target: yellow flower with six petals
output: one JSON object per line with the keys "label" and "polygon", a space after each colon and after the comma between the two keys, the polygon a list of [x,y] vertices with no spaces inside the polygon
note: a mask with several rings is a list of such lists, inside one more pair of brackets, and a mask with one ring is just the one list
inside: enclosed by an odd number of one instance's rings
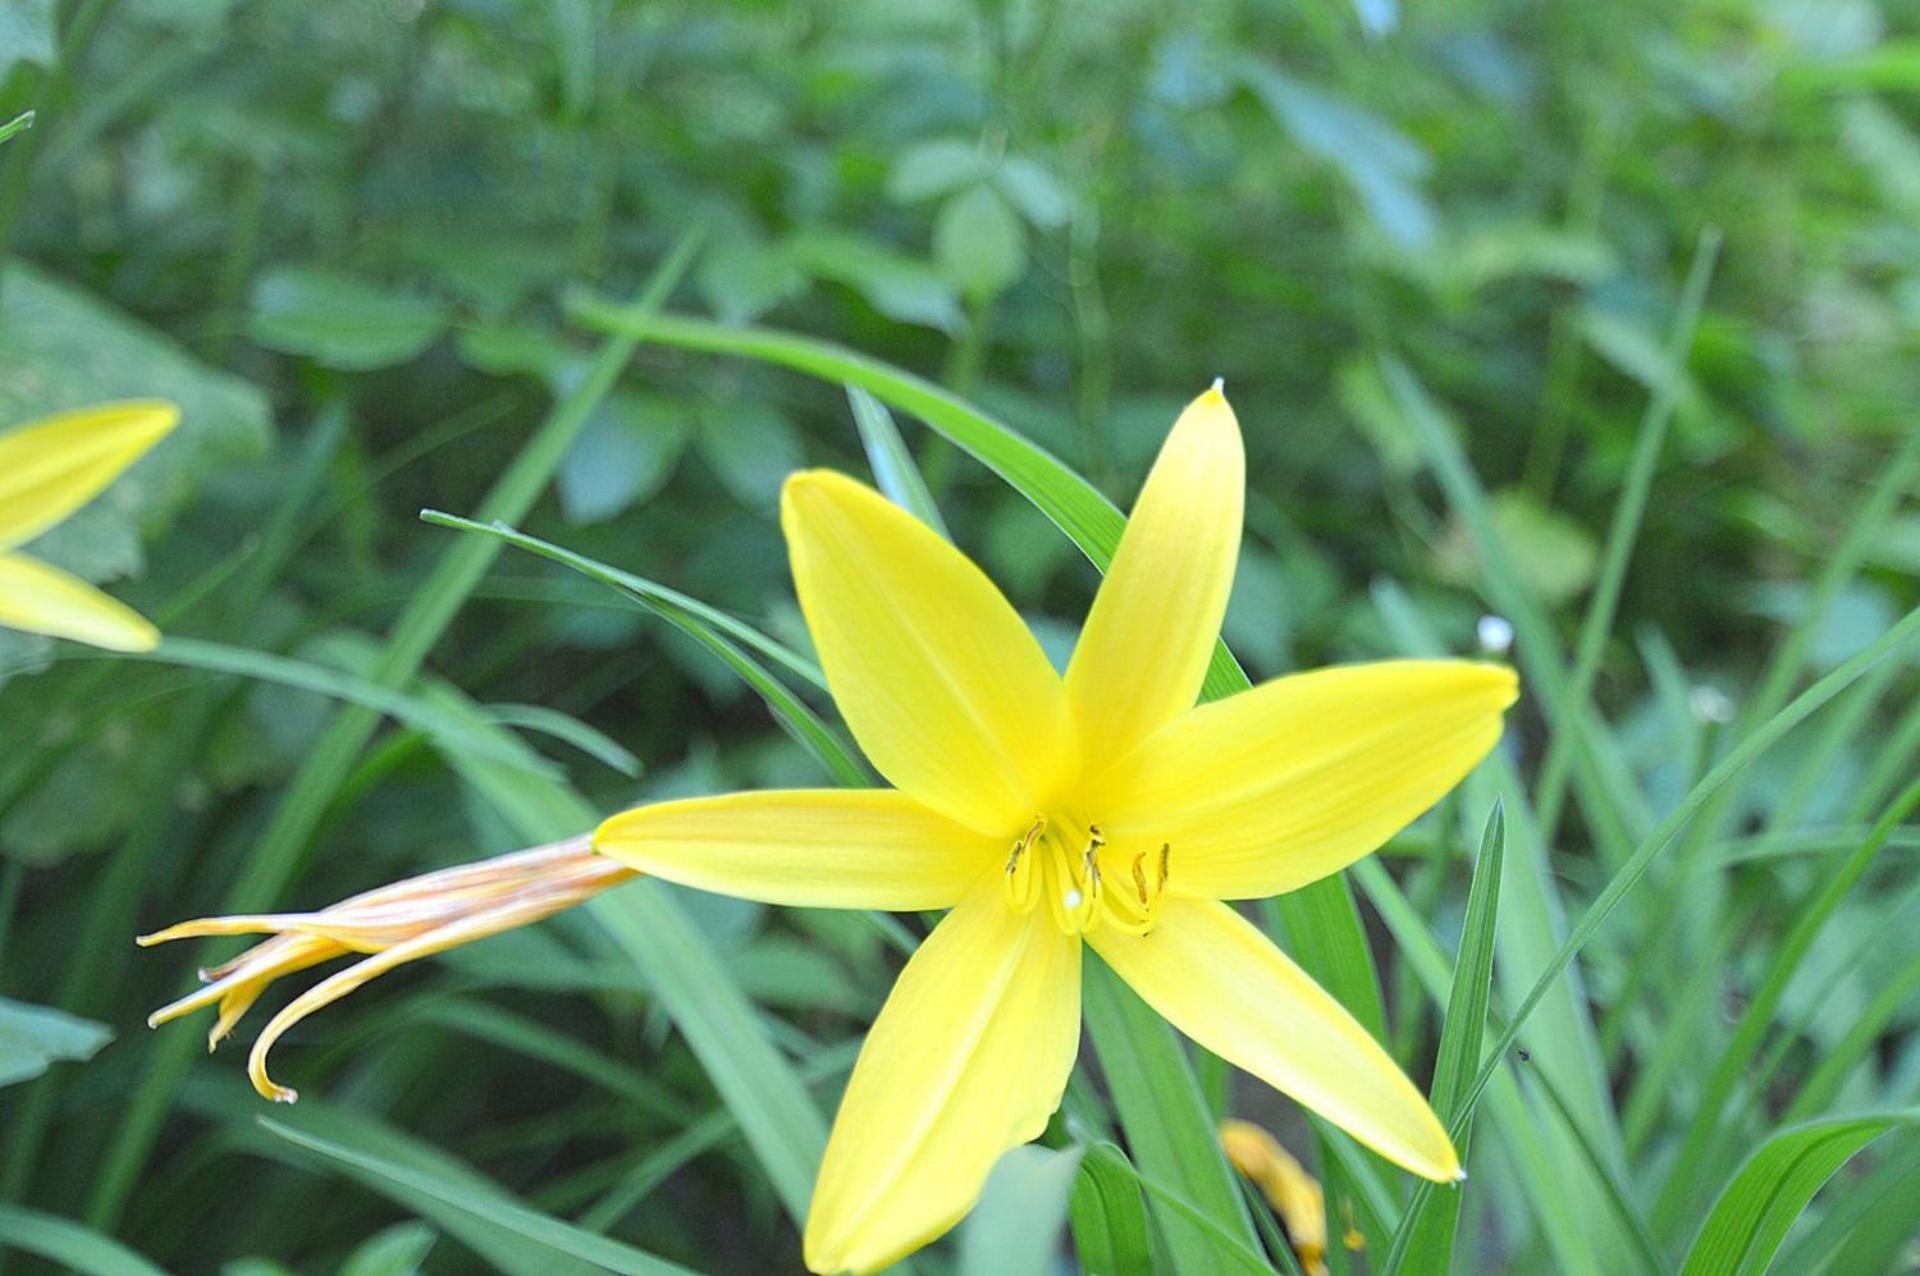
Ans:
{"label": "yellow flower with six petals", "polygon": [[209,986],[155,1014],[152,1023],[218,1003],[217,1042],[273,978],[349,951],[373,954],[289,1003],[256,1042],[249,1068],[261,1094],[291,1100],[266,1072],[265,1051],[294,1022],[401,963],[540,918],[642,872],[698,888],[781,905],[948,912],[905,967],[862,1048],[827,1145],[805,1229],[806,1264],[819,1273],[879,1269],[942,1234],[972,1207],[994,1162],[1009,1148],[1037,1137],[1058,1105],[1078,1051],[1082,945],[1090,945],[1145,1001],[1194,1040],[1305,1104],[1393,1162],[1439,1182],[1461,1177],[1455,1149],[1421,1094],[1353,1017],[1226,902],[1293,891],[1370,853],[1456,785],[1496,743],[1517,682],[1508,668],[1461,661],[1391,661],[1282,677],[1220,702],[1194,707],[1227,604],[1241,532],[1245,461],[1237,422],[1217,384],[1182,413],[1153,467],[1062,679],[996,586],[954,546],[869,487],[831,471],[800,472],[785,484],[781,512],[799,599],[836,705],[889,789],[750,792],[642,806],[607,819],[591,838],[385,886],[321,912],[190,921],[140,941],[266,931],[276,936],[203,976]]}
{"label": "yellow flower with six petals", "polygon": [[1006,599],[974,564],[930,529],[864,485],[832,472],[802,472],[787,482],[781,509],[799,598],[834,698],[856,739],[892,790],[756,792],[665,803],[615,815],[595,834],[596,849],[646,874],[775,904],[902,910],[951,908],[902,973],[864,1045],[834,1126],[806,1225],[806,1261],[815,1272],[867,1271],[890,1263],[946,1230],[970,1208],[997,1157],[1040,1133],[1059,1102],[1078,1050],[1081,946],[1087,943],[1166,1020],[1219,1055],[1302,1102],[1390,1160],[1441,1182],[1461,1174],[1452,1143],[1418,1091],[1353,1017],[1224,900],[1270,896],[1306,885],[1372,851],[1452,788],[1496,743],[1517,682],[1508,668],[1458,661],[1393,661],[1286,676],[1222,701],[1194,708],[1226,605],[1241,535],[1244,463],[1238,424],[1217,385],[1182,414],[1153,467],[1062,679]]}
{"label": "yellow flower with six petals", "polygon": [[140,615],[80,579],[12,550],[57,525],[97,495],[178,424],[178,410],[160,401],[129,401],[84,408],[55,415],[0,435],[0,626],[71,639],[117,651],[149,651],[158,643],[158,631]]}

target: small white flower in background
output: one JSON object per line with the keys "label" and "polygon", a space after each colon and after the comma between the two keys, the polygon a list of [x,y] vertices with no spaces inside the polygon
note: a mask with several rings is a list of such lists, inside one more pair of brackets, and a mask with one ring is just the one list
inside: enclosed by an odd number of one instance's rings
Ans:
{"label": "small white flower in background", "polygon": [[1697,721],[1704,724],[1723,725],[1733,721],[1735,708],[1731,700],[1720,690],[1710,685],[1699,684],[1689,690],[1688,701],[1689,709]]}
{"label": "small white flower in background", "polygon": [[1502,656],[1510,652],[1515,636],[1512,623],[1500,616],[1490,614],[1481,616],[1476,627],[1477,642],[1482,652],[1489,655]]}

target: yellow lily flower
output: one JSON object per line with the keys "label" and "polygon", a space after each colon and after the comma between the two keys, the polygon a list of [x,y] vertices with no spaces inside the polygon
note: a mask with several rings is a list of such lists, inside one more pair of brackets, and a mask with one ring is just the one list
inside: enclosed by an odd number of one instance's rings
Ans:
{"label": "yellow lily flower", "polygon": [[799,473],[786,484],[781,511],[800,601],[834,698],[857,741],[893,790],[764,792],[664,803],[615,815],[595,834],[598,849],[643,873],[778,904],[891,909],[952,908],[907,965],[866,1040],[832,1131],[805,1232],[806,1262],[816,1273],[875,1270],[940,1235],[969,1210],[997,1157],[1040,1133],[1058,1104],[1078,1049],[1081,944],[1088,944],[1158,1012],[1193,1039],[1327,1117],[1390,1160],[1435,1181],[1459,1178],[1457,1154],[1423,1097],[1354,1018],[1224,900],[1269,896],[1305,885],[1372,851],[1453,787],[1494,746],[1517,683],[1510,669],[1457,661],[1396,661],[1287,676],[1221,702],[1194,707],[1226,605],[1241,535],[1244,465],[1238,423],[1217,385],[1182,413],[1149,475],[1063,680],[1004,597],[977,567],[938,535],[869,488],[832,472]]}
{"label": "yellow lily flower", "polygon": [[157,645],[159,632],[140,615],[85,582],[44,563],[11,551],[55,526],[93,498],[176,426],[179,410],[161,401],[129,401],[84,408],[52,416],[0,435],[0,626],[71,639],[116,651],[147,651]]}
{"label": "yellow lily flower", "polygon": [[[1063,679],[995,585],[951,544],[870,488],[831,471],[797,473],[784,487],[781,512],[800,603],[840,713],[890,789],[765,791],[668,802],[616,814],[593,834],[592,850],[613,864],[687,885],[781,905],[897,910],[950,909],[906,966],[867,1038],[834,1124],[804,1231],[806,1264],[817,1273],[876,1270],[941,1235],[970,1209],[1000,1154],[1039,1135],[1059,1101],[1078,1051],[1082,944],[1088,944],[1151,1005],[1190,1037],[1313,1109],[1392,1161],[1439,1182],[1461,1177],[1455,1150],[1422,1096],[1360,1024],[1224,900],[1264,897],[1305,886],[1371,852],[1451,789],[1496,743],[1517,683],[1510,669],[1461,661],[1389,661],[1283,677],[1225,701],[1194,707],[1228,597],[1241,531],[1245,462],[1237,423],[1218,384],[1182,413],[1148,477]],[[435,907],[436,889],[401,883],[408,929],[354,934],[374,971],[501,928],[502,901]],[[323,923],[354,901],[323,913],[241,920],[281,934],[241,958],[253,975],[192,1001],[223,1001],[222,1033],[271,978],[325,957],[269,948],[301,936],[348,940]],[[363,981],[350,968],[333,996],[290,1004],[269,1033]],[[562,907],[620,878],[541,897]],[[266,1079],[262,1041],[253,1071],[263,1094],[287,1097]],[[219,919],[150,938],[210,932]]]}

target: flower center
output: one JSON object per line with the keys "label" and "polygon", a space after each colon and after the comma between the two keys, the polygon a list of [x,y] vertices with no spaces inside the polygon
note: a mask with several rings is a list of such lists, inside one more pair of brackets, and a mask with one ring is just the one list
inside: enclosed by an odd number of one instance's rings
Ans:
{"label": "flower center", "polygon": [[1081,935],[1104,923],[1132,936],[1149,934],[1158,922],[1168,880],[1171,845],[1128,850],[1110,848],[1097,823],[1067,815],[1042,813],[1013,844],[1004,871],[1003,884],[1009,905],[1023,916],[1045,902],[1062,932]]}

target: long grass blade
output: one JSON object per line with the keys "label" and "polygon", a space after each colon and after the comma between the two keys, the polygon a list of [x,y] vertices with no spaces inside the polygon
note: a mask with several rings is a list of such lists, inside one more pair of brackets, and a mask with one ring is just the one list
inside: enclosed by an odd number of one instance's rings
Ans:
{"label": "long grass blade", "polygon": [[1787,1232],[1820,1187],[1855,1154],[1893,1127],[1920,1122],[1920,1110],[1832,1118],[1782,1130],[1763,1144],[1725,1187],[1689,1250],[1681,1276],[1763,1276]]}
{"label": "long grass blade", "polygon": [[[1500,883],[1506,838],[1504,808],[1497,803],[1489,816],[1482,838],[1469,892],[1460,950],[1447,1003],[1430,1094],[1432,1108],[1444,1123],[1460,1115],[1461,1100],[1484,1041],[1491,990]],[[1463,1192],[1431,1193],[1423,1206],[1409,1214],[1386,1261],[1385,1271],[1397,1270],[1402,1261],[1413,1261],[1419,1271],[1441,1273],[1449,1271]],[[1461,1138],[1458,1149],[1463,1164],[1468,1163],[1470,1128]]]}
{"label": "long grass blade", "polygon": [[22,1206],[0,1203],[0,1254],[10,1250],[40,1256],[70,1272],[83,1273],[87,1276],[165,1276],[165,1271],[122,1243],[71,1220]]}
{"label": "long grass blade", "polygon": [[263,1129],[297,1147],[336,1163],[373,1190],[395,1195],[409,1207],[440,1206],[433,1212],[454,1211],[498,1225],[552,1251],[625,1276],[694,1276],[688,1269],[619,1241],[590,1233],[525,1206],[501,1190],[478,1192],[470,1184],[448,1181],[420,1168],[400,1164],[368,1151],[263,1117],[256,1119]]}

